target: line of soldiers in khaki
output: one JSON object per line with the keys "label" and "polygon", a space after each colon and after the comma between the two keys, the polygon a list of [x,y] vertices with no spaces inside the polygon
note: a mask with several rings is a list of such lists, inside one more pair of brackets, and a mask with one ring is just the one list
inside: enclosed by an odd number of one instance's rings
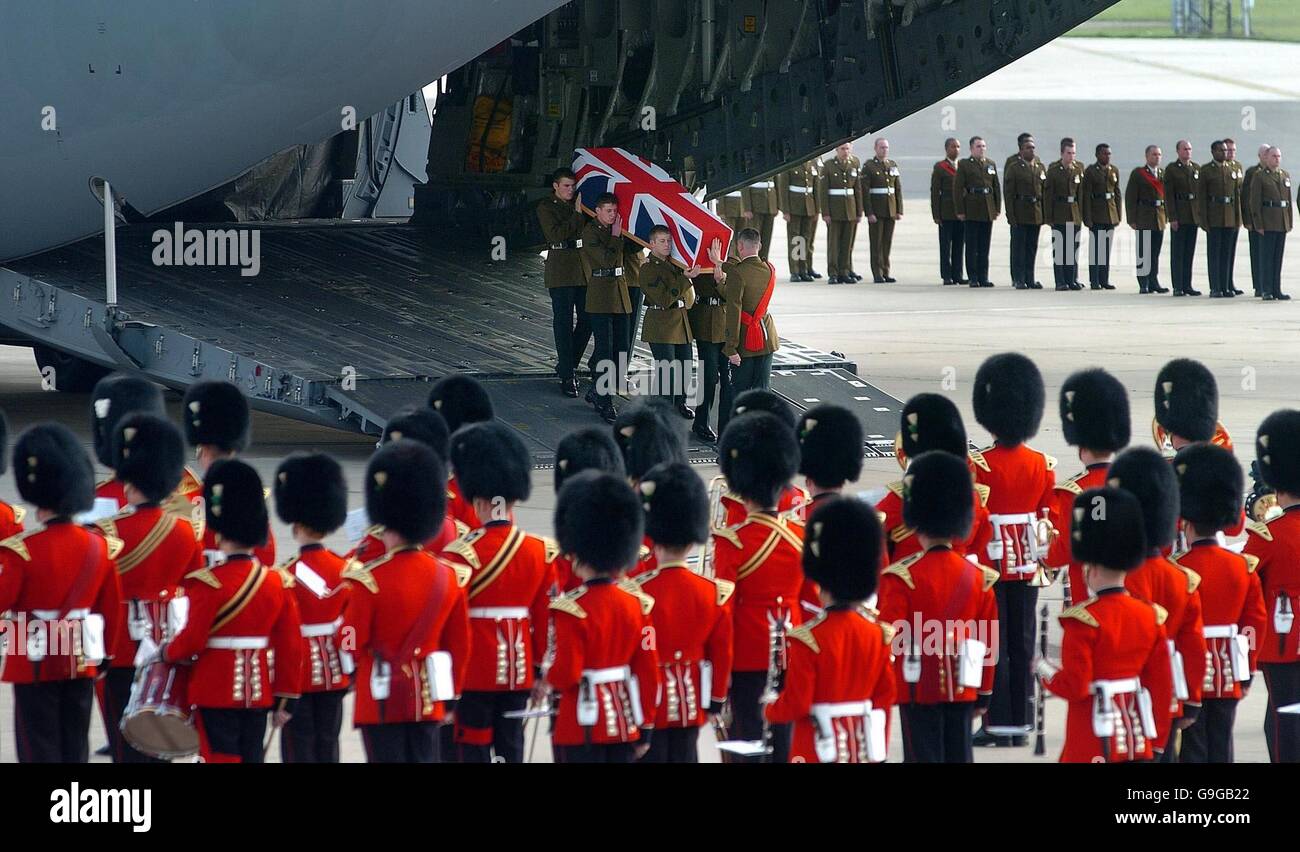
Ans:
{"label": "line of soldiers in khaki", "polygon": [[[1293,625],[1300,589],[1300,410],[1277,410],[1260,425],[1254,448],[1262,483],[1245,518],[1242,471],[1219,419],[1215,378],[1199,361],[1172,360],[1154,380],[1155,447],[1131,447],[1128,390],[1102,368],[1077,371],[1060,388],[1058,414],[1081,470],[1058,480],[1055,460],[1030,446],[1045,411],[1045,383],[1031,359],[1010,352],[989,357],[974,375],[972,411],[994,443],[974,452],[956,404],[943,394],[920,393],[902,407],[896,445],[903,476],[876,496],[851,492],[863,468],[863,428],[852,411],[824,403],[799,413],[769,390],[740,395],[719,444],[720,477],[709,485],[686,463],[682,422],[662,399],[630,405],[613,424],[571,432],[556,448],[554,540],[525,532],[514,511],[532,492],[532,454],[477,381],[461,374],[434,383],[428,403],[393,417],[363,475],[367,532],[350,553],[334,553],[323,544],[347,519],[347,485],[338,462],[319,452],[286,457],[271,479],[271,502],[294,540],[276,554],[261,477],[238,456],[249,441],[249,407],[238,387],[202,382],[185,393],[180,430],[165,417],[156,385],[115,373],[94,389],[91,419],[96,456],[113,474],[95,486],[91,460],[67,427],[44,422],[25,429],[7,455],[24,508],[0,504],[0,610],[9,614],[2,678],[13,685],[19,760],[85,762],[96,692],[116,762],[154,761],[136,727],[172,689],[164,715],[191,720],[203,761],[261,762],[278,727],[283,761],[337,762],[346,695],[370,762],[526,761],[525,718],[535,718],[560,762],[696,762],[700,727],[712,725],[725,761],[883,762],[900,749],[905,762],[971,762],[975,745],[1023,746],[1033,729],[1032,702],[1056,695],[1068,705],[1061,761],[1232,761],[1235,708],[1261,671],[1268,694],[1267,743],[1274,762],[1300,760],[1300,632]],[[1037,592],[1056,575],[1066,584],[1059,660],[1035,643]],[[97,498],[118,510],[82,523]],[[186,443],[198,469],[184,467]]]}

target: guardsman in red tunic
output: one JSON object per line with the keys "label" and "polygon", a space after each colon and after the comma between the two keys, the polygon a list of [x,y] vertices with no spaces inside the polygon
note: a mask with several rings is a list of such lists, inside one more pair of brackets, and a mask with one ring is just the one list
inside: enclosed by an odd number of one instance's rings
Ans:
{"label": "guardsman in red tunic", "polygon": [[301,622],[292,593],[283,587],[280,574],[260,562],[253,550],[263,543],[269,523],[261,479],[251,467],[236,459],[218,459],[205,471],[203,495],[207,525],[225,559],[186,575],[182,585],[189,602],[187,622],[157,653],[162,662],[191,665],[188,698],[195,707],[195,721],[200,737],[200,756],[205,762],[262,763],[268,713],[274,727],[282,727],[292,712],[293,701],[299,697],[302,671]]}
{"label": "guardsman in red tunic", "polygon": [[[454,435],[461,426],[471,423],[490,421],[495,417],[492,401],[486,389],[474,378],[465,374],[454,374],[442,378],[434,383],[428,399],[428,405],[443,417],[450,435]],[[481,524],[472,507],[461,493],[454,472],[448,482],[448,501],[447,514],[470,530],[479,528]]]}
{"label": "guardsman in red tunic", "polygon": [[655,602],[632,582],[618,582],[625,570],[636,560],[644,525],[642,504],[624,478],[590,469],[567,480],[557,499],[554,524],[561,549],[571,557],[575,571],[584,584],[550,603],[555,638],[553,659],[545,682],[559,695],[559,711],[551,734],[556,763],[628,763],[646,754],[651,744],[661,690],[659,662],[650,615]]}
{"label": "guardsman in red tunic", "polygon": [[108,663],[120,625],[120,590],[114,558],[121,544],[75,524],[70,518],[93,504],[93,468],[84,450],[69,430],[58,424],[37,424],[18,436],[13,453],[14,478],[21,498],[34,507],[39,527],[0,541],[0,612],[9,612],[0,672],[0,681],[13,684],[16,747],[19,762],[86,763],[89,758],[88,737],[94,680],[100,667]]}
{"label": "guardsman in red tunic", "polygon": [[[26,513],[25,507],[14,506],[4,501],[0,501],[0,541],[23,531],[23,523]],[[0,474],[6,472],[9,460],[7,435],[8,431],[7,421],[2,410],[0,410]]]}
{"label": "guardsman in red tunic", "polygon": [[959,556],[950,543],[968,535],[972,512],[968,496],[970,476],[967,464],[949,453],[933,450],[914,459],[905,478],[904,519],[920,538],[923,550],[889,566],[882,574],[879,593],[879,622],[894,627],[893,644],[895,683],[903,733],[905,762],[940,763],[973,763],[971,725],[972,715],[982,715],[988,707],[993,686],[998,614],[994,590],[998,572]]}
{"label": "guardsman in red tunic", "polygon": [[[200,474],[190,482],[183,478],[181,489],[191,491],[191,503],[197,502],[202,495],[201,479],[216,460],[234,458],[247,447],[251,434],[251,413],[247,399],[235,384],[222,381],[204,381],[192,385],[185,393],[182,404],[182,417],[186,440],[194,448]],[[265,534],[254,547],[253,554],[263,566],[275,565],[275,541],[268,522]],[[203,541],[206,559],[210,562],[221,559],[222,551],[212,530],[205,530]]]}
{"label": "guardsman in red tunic", "polygon": [[1179,761],[1186,763],[1233,763],[1233,727],[1238,700],[1248,691],[1267,617],[1257,568],[1257,557],[1232,552],[1218,543],[1217,532],[1239,522],[1244,487],[1241,469],[1232,452],[1205,442],[1184,447],[1174,459],[1174,470],[1179,480],[1181,514],[1189,547],[1171,561],[1201,577],[1200,590],[1207,653],[1200,714],[1183,732]]}
{"label": "guardsman in red tunic", "polygon": [[[764,738],[761,699],[785,668],[786,634],[804,620],[800,600],[805,581],[801,565],[804,525],[777,511],[779,495],[798,467],[798,443],[793,431],[773,414],[755,410],[732,419],[719,442],[719,466],[732,491],[743,500],[748,514],[739,524],[713,530],[715,577],[736,583],[733,599],[734,649],[730,695],[731,737],[754,742]],[[788,761],[790,726],[783,724],[771,726],[771,762],[782,763]]]}
{"label": "guardsman in red tunic", "polygon": [[790,631],[789,659],[783,692],[764,711],[770,724],[794,723],[790,759],[794,763],[864,763],[885,761],[889,712],[897,692],[891,656],[892,626],[877,623],[864,603],[876,593],[883,551],[880,524],[873,507],[857,499],[834,496],[820,502],[810,516],[802,559],[805,573],[818,584],[824,609],[821,614]]}
{"label": "guardsman in red tunic", "polygon": [[[103,465],[113,471],[113,443],[117,425],[127,416],[135,412],[149,413],[162,417],[166,416],[161,389],[156,385],[138,376],[117,372],[108,375],[98,381],[91,394],[91,430],[94,456]],[[120,509],[128,504],[122,482],[114,475],[96,484],[95,497],[115,500]]]}
{"label": "guardsman in red tunic", "polygon": [[1046,691],[1069,701],[1061,762],[1110,763],[1150,761],[1157,756],[1169,730],[1172,689],[1167,642],[1160,608],[1136,597],[1125,589],[1126,574],[1143,564],[1147,550],[1143,513],[1136,498],[1122,490],[1108,487],[1085,490],[1073,505],[1070,537],[1074,559],[1084,565],[1085,582],[1094,596],[1065,610],[1059,617],[1063,628],[1060,669],[1040,658],[1034,667]]}
{"label": "guardsman in red tunic", "polygon": [[465,588],[471,572],[448,564],[421,548],[446,510],[446,470],[434,451],[418,441],[401,440],[385,445],[370,458],[365,478],[365,504],[370,519],[384,526],[385,555],[360,567],[353,561],[342,576],[352,584],[352,597],[345,615],[344,634],[355,662],[355,693],[354,723],[361,731],[369,763],[439,762],[438,726],[445,718],[449,703],[459,697],[470,660],[470,629]]}
{"label": "guardsman in red tunic", "polygon": [[646,535],[654,541],[656,568],[635,578],[640,590],[656,602],[651,614],[655,648],[659,658],[662,690],[652,743],[641,761],[649,763],[697,763],[698,731],[711,715],[721,714],[728,692],[732,650],[732,620],[728,605],[736,586],[727,580],[706,578],[687,567],[687,560],[695,548],[707,542],[709,512],[707,491],[699,475],[685,462],[671,462],[653,467],[636,485],[645,509]]}
{"label": "guardsman in red tunic", "polygon": [[545,540],[527,533],[514,523],[514,505],[530,497],[532,456],[516,432],[498,420],[464,426],[452,440],[451,455],[463,493],[484,525],[447,545],[441,558],[470,572],[468,587],[468,612],[472,634],[469,666],[455,716],[454,737],[444,739],[447,760],[487,763],[495,759],[517,764],[524,760],[524,722],[506,714],[524,710],[547,647],[548,608],[554,577]]}
{"label": "guardsman in red tunic", "polygon": [[111,465],[127,499],[127,510],[95,522],[107,537],[119,539],[123,546],[116,559],[123,607],[119,618],[126,628],[118,632],[112,665],[103,681],[106,727],[114,763],[161,762],[134,749],[120,734],[121,717],[129,700],[135,676],[135,660],[140,642],[147,639],[150,651],[171,638],[170,604],[185,575],[203,567],[202,548],[190,523],[169,513],[161,504],[179,484],[185,459],[184,438],[173,424],[156,414],[132,413],[113,424],[117,436],[106,435],[104,439],[114,447]]}
{"label": "guardsman in red tunic", "polygon": [[1178,732],[1192,724],[1199,713],[1206,666],[1206,644],[1203,632],[1201,596],[1198,591],[1200,577],[1195,571],[1172,562],[1164,555],[1172,545],[1176,532],[1179,509],[1178,484],[1172,467],[1154,448],[1132,447],[1117,456],[1108,472],[1107,485],[1128,491],[1138,499],[1144,516],[1148,556],[1145,562],[1126,576],[1125,586],[1137,598],[1157,605],[1165,612],[1164,627],[1169,640],[1174,700],[1172,714],[1175,721],[1161,755],[1162,762],[1176,762],[1178,758]]}
{"label": "guardsman in red tunic", "polygon": [[991,487],[988,504],[993,533],[986,554],[976,555],[1000,573],[996,591],[1001,632],[993,696],[977,745],[1026,745],[1032,725],[1033,679],[1031,669],[1038,623],[1036,615],[1039,576],[1048,557],[1050,526],[1046,516],[1054,505],[1055,459],[1025,444],[1038,431],[1046,401],[1042,376],[1032,361],[1019,353],[1003,353],[988,358],[975,374],[973,405],[976,420],[993,435],[994,445],[979,451],[985,466],[975,468],[977,482]]}
{"label": "guardsman in red tunic", "polygon": [[[729,418],[748,412],[763,411],[771,413],[793,430],[796,424],[794,411],[786,400],[770,390],[752,389],[742,393],[735,399]],[[723,526],[733,526],[745,520],[748,513],[742,498],[727,488],[725,476],[720,475],[714,479],[711,487],[720,490],[721,496],[711,523],[714,527]],[[785,483],[777,503],[778,511],[785,513],[798,508],[810,499],[805,489],[793,483]]]}
{"label": "guardsman in red tunic", "polygon": [[1083,471],[1056,484],[1053,496],[1056,501],[1049,518],[1057,534],[1050,546],[1046,564],[1051,572],[1067,568],[1065,598],[1067,604],[1077,604],[1091,596],[1083,580],[1083,565],[1071,558],[1070,526],[1075,498],[1085,490],[1104,485],[1107,471],[1115,453],[1128,444],[1131,436],[1130,408],[1126,389],[1115,377],[1100,368],[1090,368],[1071,374],[1062,385],[1059,402],[1063,434],[1067,443],[1078,448],[1078,457],[1085,467]]}
{"label": "guardsman in red tunic", "polygon": [[340,464],[329,455],[297,453],[288,457],[278,466],[272,488],[276,512],[282,522],[290,525],[296,550],[275,569],[295,600],[301,622],[302,688],[292,716],[281,734],[281,757],[283,763],[338,763],[344,699],[351,681],[344,665],[342,626],[353,588],[341,578],[350,561],[327,549],[322,541],[343,524],[347,509],[347,486]]}
{"label": "guardsman in red tunic", "polygon": [[[574,431],[562,438],[556,449],[554,472],[554,492],[558,494],[567,480],[587,469],[610,473],[620,477],[625,476],[622,454],[610,431],[604,428],[589,427]],[[577,588],[583,582],[573,573],[571,559],[559,550],[558,542],[544,538],[548,548],[547,557],[553,567],[556,593],[565,593]]]}
{"label": "guardsman in red tunic", "polygon": [[[417,440],[429,446],[445,464],[448,455],[449,435],[445,421],[437,412],[428,407],[402,409],[388,421],[381,437],[380,445],[399,440]],[[382,525],[375,524],[369,527],[361,540],[344,558],[354,559],[363,564],[378,558],[384,554],[384,546],[381,537],[383,530]],[[457,537],[469,531],[469,527],[454,519],[449,512],[444,516],[433,537],[424,543],[424,549],[435,555],[441,554],[443,548]],[[448,495],[449,502],[452,496],[449,488]]]}
{"label": "guardsman in red tunic", "polygon": [[[973,475],[975,467],[986,464],[978,453],[968,451],[966,431],[959,411],[953,402],[940,394],[924,393],[910,398],[901,410],[899,434],[895,442],[900,464],[931,450],[943,451],[968,460]],[[886,537],[886,561],[893,563],[923,550],[915,533],[903,520],[903,484],[900,480],[887,485],[885,494],[876,505]],[[990,493],[989,486],[972,481],[972,522],[970,532],[963,540],[953,542],[953,551],[976,560],[984,559],[992,534],[987,505]]]}
{"label": "guardsman in red tunic", "polygon": [[1245,553],[1259,560],[1256,572],[1260,579],[1267,616],[1262,635],[1257,643],[1259,664],[1269,695],[1265,732],[1271,761],[1275,763],[1300,762],[1300,715],[1278,710],[1300,702],[1300,627],[1294,624],[1295,613],[1300,610],[1300,411],[1285,409],[1271,413],[1260,426],[1256,438],[1256,460],[1265,483],[1275,491],[1282,514],[1266,523],[1249,522]]}

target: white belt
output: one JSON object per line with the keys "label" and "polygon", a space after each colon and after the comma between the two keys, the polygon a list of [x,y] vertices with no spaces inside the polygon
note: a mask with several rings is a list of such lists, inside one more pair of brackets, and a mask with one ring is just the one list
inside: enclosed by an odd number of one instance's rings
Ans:
{"label": "white belt", "polygon": [[[32,610],[32,614],[35,619],[46,621],[52,621],[59,620],[60,610],[42,610]],[[62,620],[85,620],[90,614],[90,608],[78,608],[70,610],[64,615]]]}
{"label": "white belt", "polygon": [[750,189],[773,189],[775,184],[771,181],[761,181],[750,185]]}
{"label": "white belt", "polygon": [[868,190],[870,195],[892,195],[895,191],[893,187],[873,187]]}
{"label": "white belt", "polygon": [[872,703],[868,701],[849,701],[847,702],[815,703],[811,705],[811,714],[816,717],[830,719],[850,717],[863,717],[872,709]]}
{"label": "white belt", "polygon": [[258,650],[267,648],[269,643],[267,637],[214,637],[207,640],[207,648],[212,649],[243,650]]}
{"label": "white belt", "polygon": [[1141,687],[1139,679],[1135,677],[1122,679],[1101,679],[1093,681],[1091,686],[1094,692],[1099,691],[1108,697],[1123,694],[1130,694],[1138,692]]}
{"label": "white belt", "polygon": [[742,191],[736,191],[727,193],[725,197],[732,198],[737,198],[742,197]]}
{"label": "white belt", "polygon": [[312,638],[333,635],[343,623],[343,619],[340,617],[332,622],[326,623],[304,624],[301,627],[301,636],[304,638]]}
{"label": "white belt", "polygon": [[1208,625],[1204,627],[1204,638],[1208,639],[1213,638],[1231,638],[1237,635],[1239,631],[1237,624],[1229,624],[1225,625]]}
{"label": "white belt", "polygon": [[629,681],[631,675],[630,667],[626,666],[613,667],[594,669],[584,669],[581,676],[592,685]]}
{"label": "white belt", "polygon": [[989,519],[990,523],[995,526],[1004,526],[1022,524],[1033,524],[1037,522],[1038,517],[1032,513],[1015,513],[1013,514],[990,514]]}
{"label": "white belt", "polygon": [[806,194],[812,192],[812,187],[802,186],[796,186],[792,185],[788,187],[788,191],[797,193]]}
{"label": "white belt", "polygon": [[468,612],[470,618],[501,620],[513,620],[527,618],[531,614],[527,607],[471,607]]}
{"label": "white belt", "polygon": [[828,193],[831,195],[847,196],[853,194],[854,190],[851,188],[846,188],[842,189],[828,189]]}

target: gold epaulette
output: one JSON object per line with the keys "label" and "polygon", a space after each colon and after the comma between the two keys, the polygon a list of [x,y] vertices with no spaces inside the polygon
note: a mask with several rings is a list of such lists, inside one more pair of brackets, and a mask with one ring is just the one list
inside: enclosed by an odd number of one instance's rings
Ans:
{"label": "gold epaulette", "polygon": [[1083,493],[1082,487],[1072,478],[1063,482],[1058,482],[1055,486],[1056,490],[1066,491],[1077,496]]}
{"label": "gold epaulette", "polygon": [[1187,576],[1187,582],[1188,586],[1187,591],[1189,595],[1195,592],[1199,585],[1201,578],[1199,574],[1193,570],[1181,565],[1177,565]]}
{"label": "gold epaulette", "polygon": [[886,489],[902,500],[904,496],[904,487],[903,482],[899,480],[887,484]]}
{"label": "gold epaulette", "polygon": [[1,541],[0,542],[0,547],[6,548],[12,551],[24,561],[31,561],[30,553],[23,540],[40,530],[27,530],[13,535]]}
{"label": "gold epaulette", "polygon": [[468,566],[452,563],[447,563],[454,571],[458,588],[465,588],[473,576],[473,570]]}
{"label": "gold epaulette", "polygon": [[107,548],[107,557],[110,559],[116,559],[119,554],[124,550],[125,544],[123,540],[115,536],[104,533],[102,537],[104,538]]}
{"label": "gold epaulette", "polygon": [[468,524],[458,519],[453,519],[453,525],[459,536],[464,535],[469,532],[471,529]]}
{"label": "gold epaulette", "polygon": [[735,583],[728,580],[715,578],[713,581],[717,590],[716,602],[718,606],[724,606],[733,594],[735,589]]}
{"label": "gold epaulette", "polygon": [[890,565],[884,570],[883,574],[897,576],[907,585],[909,589],[915,589],[915,585],[910,573],[910,566],[921,559],[924,556],[924,552],[918,552]]}
{"label": "gold epaulette", "polygon": [[719,537],[727,541],[734,546],[738,548],[742,547],[742,543],[736,531],[739,525],[734,526],[725,526],[715,527],[711,530],[711,534],[716,537]]}
{"label": "gold epaulette", "polygon": [[365,535],[370,536],[378,539],[386,529],[386,526],[382,524],[374,524],[366,530]]}
{"label": "gold epaulette", "polygon": [[812,628],[824,618],[824,614],[815,619],[790,630],[786,635],[791,639],[795,639],[806,645],[815,655],[821,651],[815,638],[812,633]]}
{"label": "gold epaulette", "polygon": [[[983,454],[983,450],[968,450],[968,457],[969,461],[979,468],[987,472],[991,471],[989,465]],[[992,449],[990,448],[983,449]]]}
{"label": "gold epaulette", "polygon": [[639,586],[644,584],[655,578],[661,573],[662,569],[660,568],[656,568],[652,570],[638,575],[634,577],[625,578]]}
{"label": "gold epaulette", "polygon": [[880,628],[882,632],[883,641],[886,646],[892,645],[892,641],[897,632],[895,627],[891,624],[875,622]]}
{"label": "gold epaulette", "polygon": [[981,483],[974,483],[974,488],[979,497],[981,506],[986,508],[991,492],[991,487]]}
{"label": "gold epaulette", "polygon": [[652,555],[652,549],[643,544],[639,547],[638,554],[638,561],[644,561]]}
{"label": "gold epaulette", "polygon": [[1057,464],[1057,459],[1045,452],[1041,454],[1044,456],[1047,470],[1054,470]]}
{"label": "gold epaulette", "polygon": [[279,575],[283,588],[287,589],[291,589],[297,584],[297,578],[290,566],[296,561],[296,556],[295,559],[275,566],[272,570]]}
{"label": "gold epaulette", "polygon": [[13,514],[15,523],[22,524],[27,513],[26,507],[11,504],[10,508]]}
{"label": "gold epaulette", "polygon": [[1272,541],[1273,537],[1271,533],[1268,529],[1266,523],[1253,520],[1247,520],[1246,525],[1247,531],[1256,535],[1266,541]]}
{"label": "gold epaulette", "polygon": [[105,536],[120,537],[117,530],[116,521],[131,512],[123,512],[110,517],[98,519],[93,523]]}
{"label": "gold epaulette", "polygon": [[1155,611],[1158,626],[1166,623],[1168,616],[1168,612],[1166,608],[1156,603],[1151,603],[1151,605]]}
{"label": "gold epaulette", "polygon": [[986,591],[992,588],[1000,578],[999,572],[991,568],[978,563],[977,566],[982,573],[983,579],[983,587]]}
{"label": "gold epaulette", "polygon": [[210,567],[204,567],[184,575],[184,579],[195,579],[215,589],[219,589],[223,586]]}
{"label": "gold epaulette", "polygon": [[910,536],[914,533],[914,529],[904,524],[900,524],[890,530],[889,535],[891,541],[896,544]]}
{"label": "gold epaulette", "polygon": [[111,476],[106,478],[95,483],[94,488],[97,493],[101,488],[111,483],[115,480],[115,476]]}
{"label": "gold epaulette", "polygon": [[635,579],[624,578],[619,580],[617,584],[620,589],[637,598],[640,605],[643,615],[649,615],[653,608],[655,603],[654,598],[642,590],[640,586]]}
{"label": "gold epaulette", "polygon": [[1244,553],[1240,555],[1246,560],[1247,573],[1254,573],[1259,563],[1259,558],[1253,555]]}
{"label": "gold epaulette", "polygon": [[465,534],[446,544],[443,549],[443,553],[451,553],[459,557],[475,571],[482,567],[481,562],[475,549],[472,544],[484,535],[486,528],[481,528]]}
{"label": "gold epaulette", "polygon": [[361,564],[358,560],[352,559],[341,574],[341,578],[358,583],[373,594],[378,594],[379,588],[372,574],[372,566],[389,558],[387,554],[369,564]]}
{"label": "gold epaulette", "polygon": [[552,600],[547,608],[565,613],[580,619],[584,619],[588,616],[586,612],[576,600],[588,591],[585,585],[577,588]]}
{"label": "gold epaulette", "polygon": [[1093,602],[1095,598],[1090,599],[1066,609],[1059,615],[1063,623],[1065,619],[1075,619],[1090,627],[1099,627],[1099,623],[1095,616],[1088,612],[1087,608],[1089,604]]}
{"label": "gold epaulette", "polygon": [[547,537],[541,537],[544,544],[544,560],[546,564],[553,564],[560,555],[560,549],[558,543],[555,539]]}

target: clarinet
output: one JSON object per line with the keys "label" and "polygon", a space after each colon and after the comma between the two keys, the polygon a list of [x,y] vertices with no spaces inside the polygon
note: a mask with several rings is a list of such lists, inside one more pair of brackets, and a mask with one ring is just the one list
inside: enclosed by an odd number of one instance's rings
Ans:
{"label": "clarinet", "polygon": [[[1035,723],[1036,733],[1034,751],[1034,756],[1045,756],[1045,706],[1046,692],[1041,678],[1035,677],[1037,687],[1036,694]],[[1046,659],[1048,642],[1049,614],[1048,604],[1044,603],[1040,610],[1039,637],[1039,651],[1042,658]]]}
{"label": "clarinet", "polygon": [[[771,762],[774,749],[772,727],[765,711],[766,705],[774,700],[780,688],[781,669],[784,640],[785,617],[781,615],[775,616],[770,611],[768,615],[769,627],[769,662],[763,695],[760,699],[760,711],[762,718],[762,731],[761,740],[763,748],[763,762]],[[778,606],[782,603],[778,597]]]}

